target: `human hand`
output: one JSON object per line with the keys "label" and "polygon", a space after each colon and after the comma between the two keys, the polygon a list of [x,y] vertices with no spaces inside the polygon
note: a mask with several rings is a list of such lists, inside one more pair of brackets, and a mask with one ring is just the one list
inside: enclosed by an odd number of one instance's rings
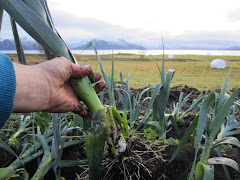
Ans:
{"label": "human hand", "polygon": [[98,82],[101,79],[101,75],[97,73],[94,80],[94,75],[92,71],[91,66],[87,65],[77,65],[72,63],[63,57],[58,57],[54,59],[35,65],[27,66],[14,63],[14,66],[16,74],[17,87],[14,108],[13,112],[28,112],[39,111],[58,112],[62,112],[73,111],[83,116],[87,116],[87,108],[81,104],[79,100],[73,90],[69,82],[70,77],[77,78],[88,76],[91,82],[97,82],[95,89],[97,93],[101,91],[105,86],[106,84],[104,81]]}

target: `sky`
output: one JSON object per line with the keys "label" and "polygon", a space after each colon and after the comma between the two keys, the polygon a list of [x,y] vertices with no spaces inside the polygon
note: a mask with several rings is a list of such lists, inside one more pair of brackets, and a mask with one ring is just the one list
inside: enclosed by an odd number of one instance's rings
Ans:
{"label": "sky", "polygon": [[100,39],[110,40],[118,38],[123,38],[129,42],[141,44],[150,46],[161,43],[161,37],[166,42],[180,44],[182,43],[189,44],[197,42],[199,44],[203,43],[203,46],[207,46],[207,41],[213,44],[222,43],[228,46],[240,45],[240,0],[162,0],[90,0],[86,1],[80,0],[47,0],[48,4],[55,26],[64,40],[93,39],[95,38]]}

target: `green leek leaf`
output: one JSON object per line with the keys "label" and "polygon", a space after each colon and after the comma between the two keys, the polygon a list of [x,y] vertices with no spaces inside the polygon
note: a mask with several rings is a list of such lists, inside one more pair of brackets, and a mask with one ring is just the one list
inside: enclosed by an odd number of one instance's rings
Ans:
{"label": "green leek leaf", "polygon": [[21,41],[19,37],[16,24],[13,18],[11,16],[10,18],[11,24],[14,37],[16,49],[17,51],[19,62],[23,64],[26,64],[26,60],[25,57],[24,52]]}
{"label": "green leek leaf", "polygon": [[41,144],[44,151],[44,154],[40,163],[37,170],[34,175],[31,179],[32,180],[38,180],[42,179],[47,172],[51,161],[51,156],[50,147],[49,147],[47,142],[43,135],[41,135],[37,134],[36,136],[39,140]]}
{"label": "green leek leaf", "polygon": [[7,151],[8,152],[12,154],[18,158],[17,154],[3,141],[0,137],[0,147]]}
{"label": "green leek leaf", "polygon": [[83,165],[87,165],[88,163],[88,161],[86,160],[75,161],[73,160],[61,160],[60,162],[60,166],[63,167],[69,167]]}
{"label": "green leek leaf", "polygon": [[2,6],[0,6],[0,33],[1,31],[2,24],[3,16],[4,11]]}
{"label": "green leek leaf", "polygon": [[195,179],[193,180],[214,180],[214,168],[212,166],[203,164],[199,162],[198,162],[196,166]]}
{"label": "green leek leaf", "polygon": [[196,128],[198,124],[199,116],[200,115],[197,115],[192,122],[184,134],[178,146],[177,147],[177,148],[172,156],[169,161],[168,164],[175,159],[176,156],[181,152],[188,140],[189,139]]}
{"label": "green leek leaf", "polygon": [[212,148],[215,148],[222,144],[228,144],[233,145],[239,148],[240,148],[240,141],[235,137],[227,137],[223,139],[215,143],[214,143]]}
{"label": "green leek leaf", "polygon": [[213,158],[209,158],[208,161],[209,164],[214,164],[212,165],[217,164],[226,165],[233,168],[234,169],[239,172],[240,172],[239,170],[239,166],[237,162],[229,158],[223,157],[215,157]]}
{"label": "green leek leaf", "polygon": [[209,129],[212,135],[213,136],[214,136],[220,131],[221,125],[223,122],[229,110],[233,104],[236,98],[240,92],[240,88],[236,89],[238,90],[235,90],[233,94],[227,99],[219,110],[219,112],[218,112],[213,120],[210,125]]}

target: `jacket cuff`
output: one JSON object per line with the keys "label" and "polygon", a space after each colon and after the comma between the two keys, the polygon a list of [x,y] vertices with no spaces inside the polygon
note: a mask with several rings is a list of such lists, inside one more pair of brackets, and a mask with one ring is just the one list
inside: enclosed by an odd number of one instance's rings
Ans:
{"label": "jacket cuff", "polygon": [[5,55],[0,53],[0,104],[1,102],[0,109],[0,128],[2,127],[10,116],[12,112],[14,105],[14,101],[16,90],[16,79],[15,72],[13,64],[11,60],[8,56]]}

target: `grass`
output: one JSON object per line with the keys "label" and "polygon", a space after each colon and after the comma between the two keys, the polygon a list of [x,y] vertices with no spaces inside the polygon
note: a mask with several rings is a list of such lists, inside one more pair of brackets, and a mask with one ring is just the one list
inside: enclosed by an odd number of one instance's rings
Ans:
{"label": "grass", "polygon": [[[175,74],[171,83],[171,87],[179,85],[187,85],[196,88],[200,90],[212,90],[217,87],[221,87],[232,65],[232,69],[228,87],[230,89],[239,87],[240,67],[240,56],[217,56],[195,55],[174,55],[174,59],[168,59],[167,54],[165,57],[165,67],[166,71],[169,69],[175,69]],[[148,86],[148,84],[153,84],[160,83],[160,77],[156,63],[161,66],[162,55],[154,55],[144,56],[145,61],[140,61],[139,55],[129,54],[114,54],[115,66],[114,75],[116,80],[119,80],[119,75],[121,71],[125,79],[130,71],[130,80],[129,85],[133,88],[140,88]],[[92,65],[92,68],[100,71],[99,63],[94,55],[74,55],[80,64],[88,64]],[[211,69],[210,64],[213,59],[224,59],[227,63],[227,67],[224,69]],[[107,73],[110,74],[111,70],[111,65],[112,55],[100,55],[103,65]],[[45,60],[45,57],[41,55],[33,55],[27,54],[26,59],[28,64],[34,64],[39,62]],[[17,55],[9,54],[10,57],[17,61]]]}

